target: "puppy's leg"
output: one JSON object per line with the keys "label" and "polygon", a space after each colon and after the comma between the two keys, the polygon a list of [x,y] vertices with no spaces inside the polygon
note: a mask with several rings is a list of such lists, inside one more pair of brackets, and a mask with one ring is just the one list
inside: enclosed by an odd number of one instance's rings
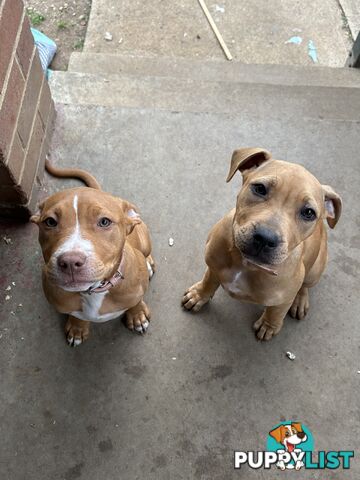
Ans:
{"label": "puppy's leg", "polygon": [[254,330],[256,331],[256,335],[259,340],[265,341],[269,340],[281,330],[283,323],[285,317],[292,303],[288,303],[283,305],[277,306],[266,307],[262,315],[253,325]]}
{"label": "puppy's leg", "polygon": [[306,315],[309,309],[309,297],[308,288],[303,285],[297,294],[292,305],[290,309],[290,315],[294,318],[296,318],[300,320],[304,318]]}
{"label": "puppy's leg", "polygon": [[81,320],[70,315],[69,316],[65,325],[65,334],[69,345],[74,347],[79,345],[85,341],[88,338],[90,330],[90,322],[88,321]]}
{"label": "puppy's leg", "polygon": [[151,315],[149,309],[144,301],[140,301],[137,305],[127,310],[126,315],[126,324],[129,329],[136,332],[140,333],[144,333],[148,330]]}
{"label": "puppy's leg", "polygon": [[212,298],[220,284],[215,274],[208,268],[207,268],[203,278],[201,281],[196,283],[189,288],[185,293],[182,299],[182,305],[188,310],[199,311],[201,307],[205,304]]}

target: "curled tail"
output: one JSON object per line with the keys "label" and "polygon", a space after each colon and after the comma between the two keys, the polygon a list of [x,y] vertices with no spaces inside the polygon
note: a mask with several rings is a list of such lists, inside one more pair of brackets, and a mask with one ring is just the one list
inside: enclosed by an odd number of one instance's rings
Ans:
{"label": "curled tail", "polygon": [[47,172],[56,177],[63,178],[67,178],[71,177],[73,178],[77,178],[84,182],[88,187],[100,190],[102,189],[96,179],[89,173],[83,170],[79,169],[66,168],[64,169],[59,169],[55,167],[46,159],[45,165]]}

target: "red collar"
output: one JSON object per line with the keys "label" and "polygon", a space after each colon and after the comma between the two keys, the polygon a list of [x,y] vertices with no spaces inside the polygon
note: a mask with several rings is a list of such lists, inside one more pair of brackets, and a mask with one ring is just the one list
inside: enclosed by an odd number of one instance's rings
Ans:
{"label": "red collar", "polygon": [[116,271],[114,275],[108,280],[106,280],[102,281],[98,287],[89,287],[89,289],[85,292],[90,295],[93,293],[102,293],[107,291],[116,285],[122,280],[125,278],[122,272],[124,270],[125,258],[125,252],[123,249],[122,256],[119,266]]}

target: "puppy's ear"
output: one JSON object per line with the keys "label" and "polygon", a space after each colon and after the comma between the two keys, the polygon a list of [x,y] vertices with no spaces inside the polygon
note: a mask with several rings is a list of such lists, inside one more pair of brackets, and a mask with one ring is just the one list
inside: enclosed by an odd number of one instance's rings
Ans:
{"label": "puppy's ear", "polygon": [[29,221],[38,225],[39,225],[40,221],[40,218],[44,203],[43,201],[42,203],[40,203],[37,209],[36,213],[29,218]]}
{"label": "puppy's ear", "polygon": [[282,441],[284,438],[284,427],[285,426],[281,425],[280,426],[273,430],[269,432],[269,435],[273,437],[278,443],[282,443]]}
{"label": "puppy's ear", "polygon": [[238,169],[242,174],[246,171],[258,167],[265,162],[271,159],[271,153],[264,149],[260,148],[243,148],[234,151],[232,156],[230,169],[228,175],[226,182],[230,181]]}
{"label": "puppy's ear", "polygon": [[140,224],[141,223],[141,219],[136,206],[127,201],[123,200],[120,200],[122,210],[125,216],[126,228],[127,235],[128,235],[132,232],[136,225]]}
{"label": "puppy's ear", "polygon": [[333,229],[336,225],[340,217],[342,208],[342,202],[341,198],[330,186],[326,185],[322,185],[324,193],[325,209],[326,218],[329,226]]}
{"label": "puppy's ear", "polygon": [[292,425],[296,430],[298,432],[302,432],[303,430],[302,431],[302,427],[301,423],[296,423],[296,422],[294,423],[293,421]]}

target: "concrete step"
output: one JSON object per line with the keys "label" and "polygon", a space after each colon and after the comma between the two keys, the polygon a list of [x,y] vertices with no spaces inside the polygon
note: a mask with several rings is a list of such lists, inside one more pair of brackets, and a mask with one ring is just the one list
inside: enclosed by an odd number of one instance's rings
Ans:
{"label": "concrete step", "polygon": [[225,60],[199,60],[182,57],[167,57],[124,55],[97,53],[86,53],[74,52],[70,58],[69,71],[94,74],[107,75],[119,74],[149,76],[172,76],[178,78],[188,78],[196,80],[223,81],[230,82],[278,84],[285,85],[300,85],[360,88],[360,72],[354,69],[311,66],[305,67],[293,65],[262,65],[246,64],[238,62],[229,62]]}
{"label": "concrete step", "polygon": [[228,113],[250,113],[258,117],[263,116],[291,118],[320,118],[359,121],[360,101],[359,89],[346,87],[300,86],[238,82],[234,83],[222,81],[205,81],[186,78],[138,76],[134,75],[100,75],[70,72],[54,72],[49,80],[55,102],[60,103],[80,105],[96,105],[113,107],[126,107],[144,109],[148,108],[173,111]]}

